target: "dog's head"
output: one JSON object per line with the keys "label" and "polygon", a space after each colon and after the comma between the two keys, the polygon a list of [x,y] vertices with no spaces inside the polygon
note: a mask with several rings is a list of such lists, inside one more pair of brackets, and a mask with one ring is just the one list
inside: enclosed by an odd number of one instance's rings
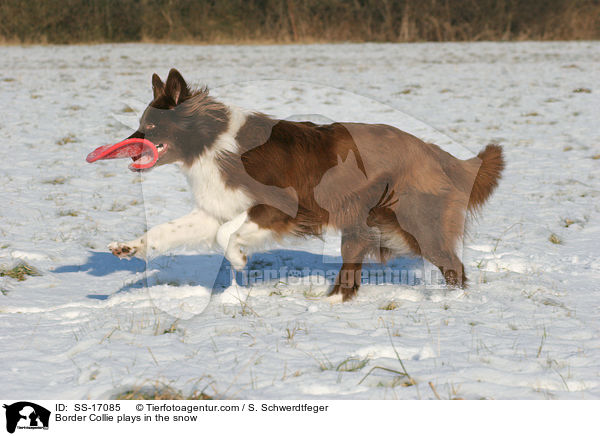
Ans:
{"label": "dog's head", "polygon": [[[139,128],[125,140],[112,146],[101,147],[88,156],[88,161],[119,157],[131,157],[134,162],[129,168],[135,171],[145,170],[153,167],[176,162],[190,167],[227,127],[229,119],[229,108],[211,98],[206,87],[197,89],[190,88],[180,73],[175,69],[171,69],[165,84],[156,73],[152,75],[153,98],[141,117]],[[145,142],[130,141],[135,138],[148,140]],[[152,150],[154,145],[156,151]],[[90,158],[95,153],[94,157]]]}

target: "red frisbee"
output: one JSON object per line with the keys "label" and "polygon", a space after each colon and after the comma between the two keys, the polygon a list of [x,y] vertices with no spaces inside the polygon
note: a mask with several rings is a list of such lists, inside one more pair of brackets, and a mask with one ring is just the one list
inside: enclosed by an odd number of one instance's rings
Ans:
{"label": "red frisbee", "polygon": [[136,138],[130,138],[115,144],[102,146],[89,153],[86,160],[89,164],[98,160],[132,157],[134,162],[129,165],[129,169],[133,171],[141,170],[150,168],[155,165],[158,159],[158,152],[156,146],[150,141],[146,139]]}

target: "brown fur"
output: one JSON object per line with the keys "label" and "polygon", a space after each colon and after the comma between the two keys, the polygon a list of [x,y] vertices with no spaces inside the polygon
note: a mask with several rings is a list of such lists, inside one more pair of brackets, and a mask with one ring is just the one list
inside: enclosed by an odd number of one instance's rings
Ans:
{"label": "brown fur", "polygon": [[470,210],[480,208],[490,196],[497,186],[505,165],[501,146],[491,144],[478,154],[478,158],[482,160],[474,184],[472,188],[468,206]]}

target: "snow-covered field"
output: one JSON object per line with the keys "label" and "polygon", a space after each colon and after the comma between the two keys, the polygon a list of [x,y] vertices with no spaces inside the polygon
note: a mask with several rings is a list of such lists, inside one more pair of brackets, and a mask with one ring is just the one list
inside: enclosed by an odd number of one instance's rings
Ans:
{"label": "snow-covered field", "polygon": [[[197,389],[217,398],[286,398],[435,399],[430,381],[442,398],[493,399],[600,398],[600,42],[563,43],[382,44],[297,46],[227,46],[107,45],[64,47],[0,47],[1,139],[0,265],[10,268],[22,259],[42,273],[22,281],[0,276],[0,398],[109,398],[132,389],[164,384],[187,394]],[[391,123],[466,158],[491,141],[503,144],[508,164],[503,181],[465,241],[464,260],[472,287],[462,292],[387,282],[363,286],[355,301],[331,306],[322,296],[328,287],[314,272],[336,270],[339,259],[334,236],[323,241],[292,242],[251,258],[251,270],[280,270],[274,281],[235,287],[219,252],[178,251],[148,263],[115,259],[104,247],[110,242],[131,240],[149,227],[187,213],[193,206],[185,181],[175,167],[162,167],[140,177],[126,169],[126,160],[85,163],[85,155],[97,146],[125,138],[136,125],[135,112],[151,98],[150,77],[156,71],[164,78],[170,67],[177,67],[189,81],[207,84],[226,101],[282,117],[372,121]],[[402,371],[399,358],[414,381],[385,370],[368,371],[377,366]],[[392,263],[398,269],[414,268],[419,262],[403,258]]]}

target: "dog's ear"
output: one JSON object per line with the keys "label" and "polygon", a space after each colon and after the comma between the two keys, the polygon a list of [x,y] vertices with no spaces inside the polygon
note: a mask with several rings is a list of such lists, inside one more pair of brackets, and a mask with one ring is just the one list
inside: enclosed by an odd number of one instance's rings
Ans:
{"label": "dog's ear", "polygon": [[165,91],[166,95],[170,97],[176,105],[180,103],[183,99],[189,96],[190,92],[187,84],[181,74],[174,68],[170,70],[166,83],[165,87]]}
{"label": "dog's ear", "polygon": [[160,96],[165,94],[165,85],[160,78],[155,72],[152,77],[152,86],[154,99],[156,99]]}

